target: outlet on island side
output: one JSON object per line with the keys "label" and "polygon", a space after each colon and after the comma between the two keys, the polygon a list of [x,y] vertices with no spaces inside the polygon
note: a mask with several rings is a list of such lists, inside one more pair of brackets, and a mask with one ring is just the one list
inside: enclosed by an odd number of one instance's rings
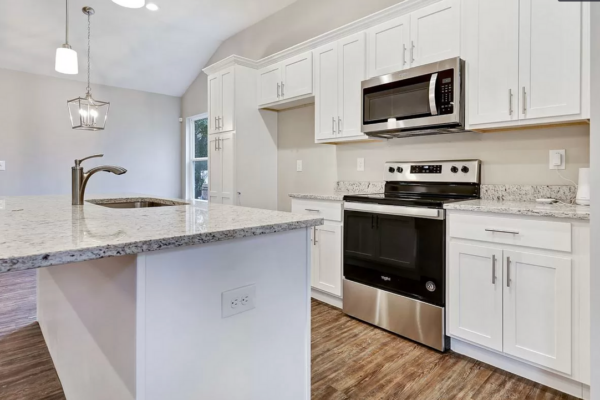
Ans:
{"label": "outlet on island side", "polygon": [[230,290],[222,293],[222,318],[226,318],[255,308],[255,303],[256,289],[255,285],[249,285],[239,288]]}
{"label": "outlet on island side", "polygon": [[365,167],[365,162],[364,158],[357,158],[357,171],[364,171]]}

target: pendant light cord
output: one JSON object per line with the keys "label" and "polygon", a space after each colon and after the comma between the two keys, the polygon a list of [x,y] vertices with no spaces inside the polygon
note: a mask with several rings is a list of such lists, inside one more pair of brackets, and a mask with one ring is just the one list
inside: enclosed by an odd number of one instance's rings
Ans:
{"label": "pendant light cord", "polygon": [[87,53],[88,59],[88,69],[87,67],[88,77],[87,86],[86,91],[87,89],[87,94],[90,94],[91,90],[90,83],[91,65],[90,67],[91,41],[91,15],[92,14],[88,13],[88,55]]}
{"label": "pendant light cord", "polygon": [[69,2],[70,1],[66,0],[66,30],[65,34],[66,34],[65,44],[69,45],[68,41],[69,33]]}

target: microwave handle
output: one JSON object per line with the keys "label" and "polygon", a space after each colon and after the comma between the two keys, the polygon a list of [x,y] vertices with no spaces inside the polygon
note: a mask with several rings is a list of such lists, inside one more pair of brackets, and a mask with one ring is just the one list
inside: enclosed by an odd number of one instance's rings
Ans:
{"label": "microwave handle", "polygon": [[438,113],[435,96],[435,92],[436,88],[438,73],[433,73],[430,80],[429,93],[429,99],[431,115],[437,115]]}

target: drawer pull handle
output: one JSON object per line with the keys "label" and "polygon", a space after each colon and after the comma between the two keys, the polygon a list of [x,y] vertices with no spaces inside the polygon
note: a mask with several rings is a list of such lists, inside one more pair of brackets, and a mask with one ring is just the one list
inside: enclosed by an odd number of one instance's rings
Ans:
{"label": "drawer pull handle", "polygon": [[320,210],[316,209],[305,209],[306,211],[311,212],[320,212]]}
{"label": "drawer pull handle", "polygon": [[492,255],[492,284],[495,285],[496,283],[496,259],[495,255]]}
{"label": "drawer pull handle", "polygon": [[517,231],[511,231],[501,230],[489,229],[485,229],[486,232],[498,233],[502,233],[518,235],[520,233]]}

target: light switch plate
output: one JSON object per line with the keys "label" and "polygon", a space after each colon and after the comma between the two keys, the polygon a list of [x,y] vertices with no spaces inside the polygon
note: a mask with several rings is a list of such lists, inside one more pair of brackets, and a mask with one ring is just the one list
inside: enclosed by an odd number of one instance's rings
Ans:
{"label": "light switch plate", "polygon": [[365,162],[364,158],[357,158],[357,171],[364,171],[365,169]]}
{"label": "light switch plate", "polygon": [[255,308],[256,286],[254,285],[250,285],[227,291],[222,293],[222,318],[226,318]]}
{"label": "light switch plate", "polygon": [[562,150],[549,150],[549,169],[554,170],[562,170],[566,169],[566,152],[563,148]]}
{"label": "light switch plate", "polygon": [[0,161],[0,171],[4,171],[6,169],[6,165],[5,161]]}
{"label": "light switch plate", "polygon": [[296,169],[297,172],[302,172],[303,168],[303,165],[302,160],[297,160],[297,164]]}

